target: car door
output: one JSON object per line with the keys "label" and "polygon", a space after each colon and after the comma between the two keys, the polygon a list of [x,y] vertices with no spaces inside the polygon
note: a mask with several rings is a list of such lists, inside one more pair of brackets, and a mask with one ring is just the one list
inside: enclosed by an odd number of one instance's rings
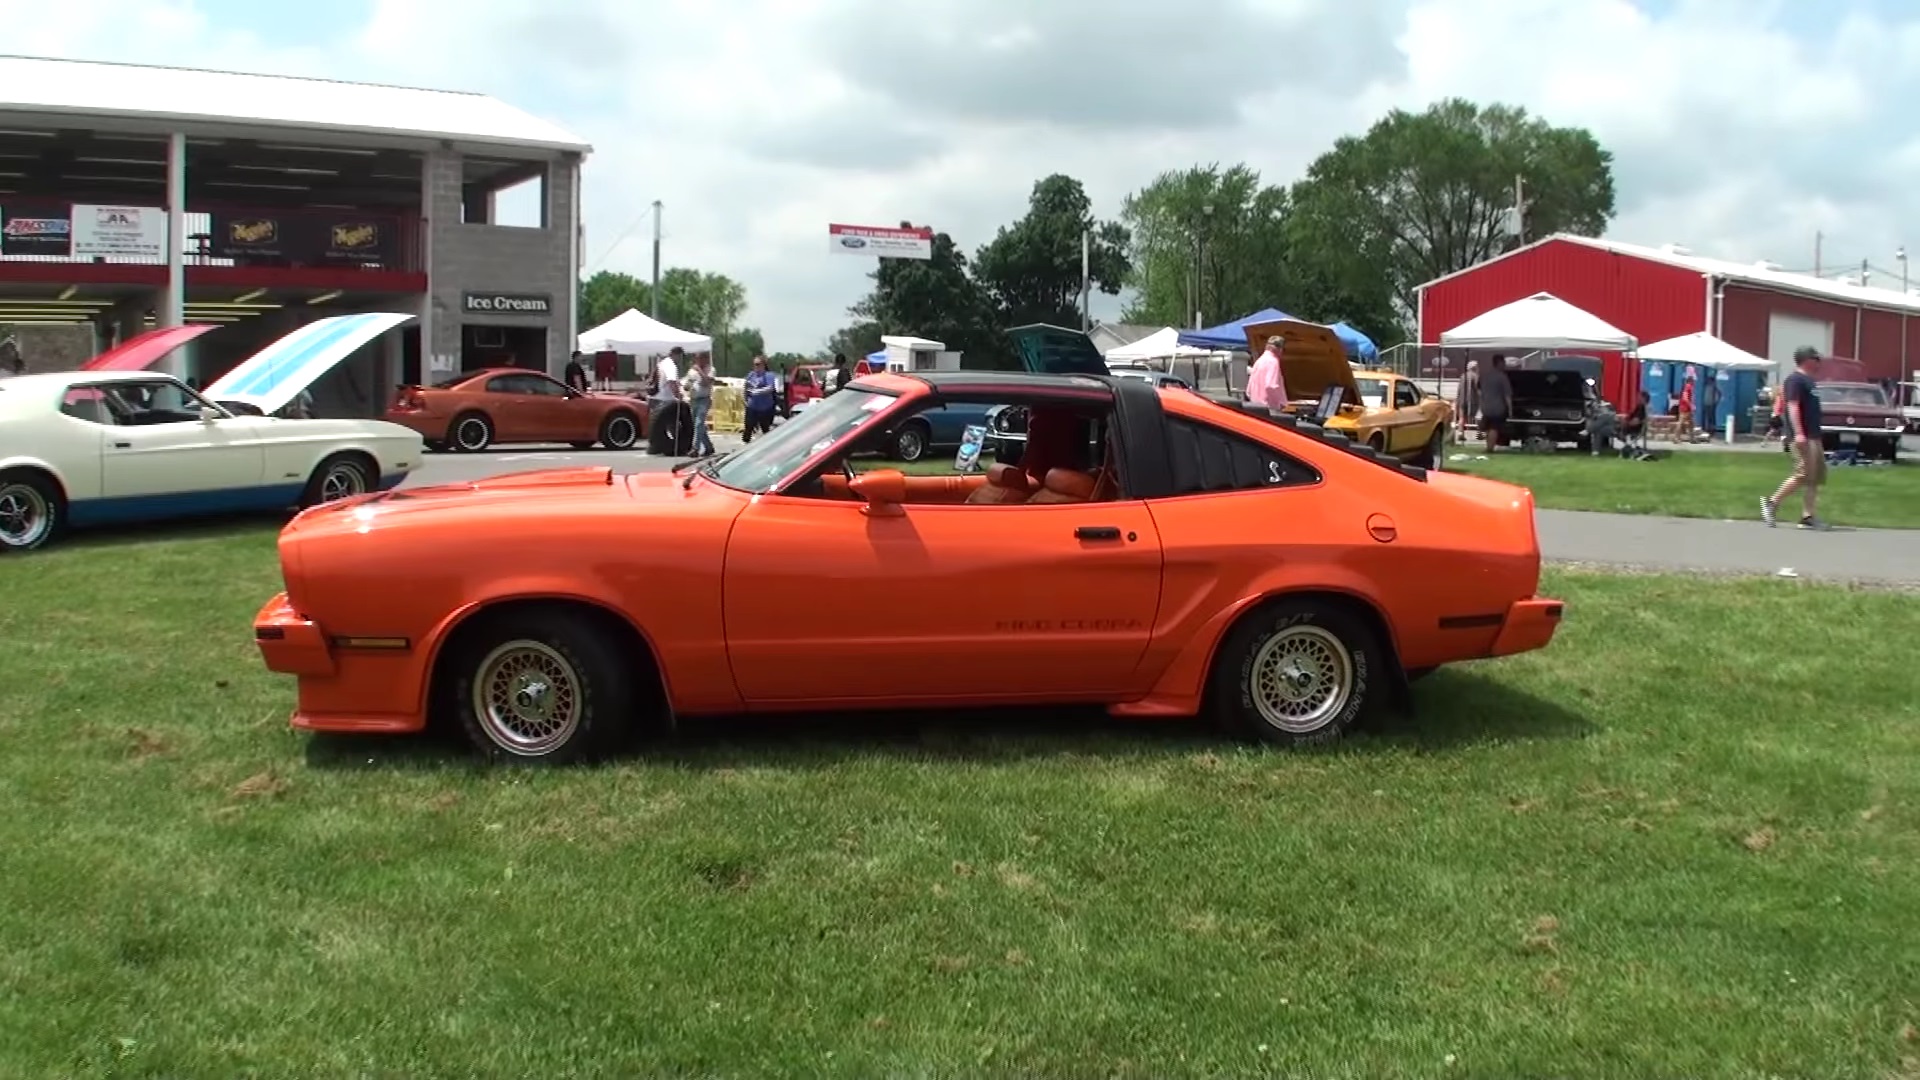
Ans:
{"label": "car door", "polygon": [[102,496],[111,499],[165,499],[154,507],[156,512],[245,509],[252,498],[265,496],[264,452],[256,426],[240,418],[168,419],[196,414],[203,402],[169,378],[133,383],[121,382],[93,387],[128,405],[117,411],[119,422],[111,426],[102,445]]}
{"label": "car door", "polygon": [[899,516],[869,516],[859,503],[774,495],[759,497],[738,516],[728,542],[723,606],[730,661],[740,693],[751,706],[769,706],[836,699],[960,704],[1101,697],[1140,691],[1138,666],[1151,635],[1160,595],[1161,549],[1153,518],[1141,501],[1040,505],[906,505]]}
{"label": "car door", "polygon": [[527,394],[527,423],[530,438],[542,441],[573,442],[597,437],[586,402],[563,384],[544,375],[532,374],[520,377]]}
{"label": "car door", "polygon": [[494,376],[485,383],[486,409],[494,424],[496,442],[521,442],[538,441],[552,437],[541,433],[540,411],[537,390],[529,376],[518,374]]}
{"label": "car door", "polygon": [[1392,383],[1392,402],[1394,410],[1389,433],[1389,451],[1395,453],[1409,453],[1421,450],[1430,436],[1430,429],[1427,424],[1427,414],[1423,408],[1419,389],[1410,380],[1396,379]]}

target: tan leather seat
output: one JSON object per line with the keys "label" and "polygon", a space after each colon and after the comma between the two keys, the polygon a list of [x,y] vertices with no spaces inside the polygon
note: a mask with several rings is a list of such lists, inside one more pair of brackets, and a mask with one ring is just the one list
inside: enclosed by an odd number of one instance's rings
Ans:
{"label": "tan leather seat", "polygon": [[1028,504],[1059,504],[1087,502],[1091,500],[1098,484],[1097,478],[1089,473],[1063,468],[1052,468],[1047,473],[1042,488],[1027,500]]}
{"label": "tan leather seat", "polygon": [[986,473],[986,484],[974,491],[966,500],[968,504],[1009,504],[1026,502],[1033,491],[1033,486],[1026,473],[1016,466],[1002,463],[993,465]]}

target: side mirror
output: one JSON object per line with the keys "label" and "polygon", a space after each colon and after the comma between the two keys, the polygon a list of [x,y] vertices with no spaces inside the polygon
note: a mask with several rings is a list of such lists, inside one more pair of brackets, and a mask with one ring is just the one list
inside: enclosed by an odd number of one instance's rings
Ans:
{"label": "side mirror", "polygon": [[905,475],[897,469],[878,469],[858,475],[850,482],[849,489],[866,502],[862,512],[873,517],[891,517],[905,514],[902,506],[907,496],[907,484]]}
{"label": "side mirror", "polygon": [[212,406],[202,405],[199,410],[199,416],[202,421],[210,423],[217,421],[223,418],[223,414]]}

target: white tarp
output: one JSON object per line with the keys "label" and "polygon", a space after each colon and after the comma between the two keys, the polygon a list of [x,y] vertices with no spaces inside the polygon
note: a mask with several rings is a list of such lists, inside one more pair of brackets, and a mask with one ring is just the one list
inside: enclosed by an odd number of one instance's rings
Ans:
{"label": "white tarp", "polygon": [[1118,361],[1122,362],[1167,359],[1196,359],[1211,355],[1207,349],[1180,345],[1178,341],[1179,332],[1176,328],[1166,327],[1140,340],[1113,348],[1104,355],[1109,362]]}
{"label": "white tarp", "polygon": [[1708,333],[1695,332],[1639,347],[1638,354],[1642,361],[1704,366],[1727,370],[1773,370],[1776,366],[1773,361],[1738,348]]}
{"label": "white tarp", "polygon": [[1516,350],[1583,349],[1602,351],[1629,351],[1636,347],[1634,337],[1591,314],[1543,291],[1484,313],[1440,335],[1440,345],[1453,348],[1504,348]]}
{"label": "white tarp", "polygon": [[664,353],[677,346],[689,352],[711,351],[712,343],[710,336],[673,328],[630,308],[605,323],[580,334],[577,347],[586,354],[610,350],[618,354],[642,356]]}

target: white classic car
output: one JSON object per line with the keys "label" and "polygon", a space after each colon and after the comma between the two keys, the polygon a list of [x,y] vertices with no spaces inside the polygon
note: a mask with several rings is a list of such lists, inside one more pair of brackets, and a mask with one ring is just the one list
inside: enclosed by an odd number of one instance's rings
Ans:
{"label": "white classic car", "polygon": [[[0,552],[41,547],[70,526],[80,528],[224,513],[265,512],[312,504],[398,485],[423,460],[422,436],[400,425],[369,419],[283,419],[240,412],[241,405],[269,413],[284,407],[345,356],[409,316],[378,314],[374,317],[342,316],[303,327],[253,356],[200,393],[159,372],[85,371],[20,376],[0,381]],[[359,320],[344,330],[340,320]]]}

